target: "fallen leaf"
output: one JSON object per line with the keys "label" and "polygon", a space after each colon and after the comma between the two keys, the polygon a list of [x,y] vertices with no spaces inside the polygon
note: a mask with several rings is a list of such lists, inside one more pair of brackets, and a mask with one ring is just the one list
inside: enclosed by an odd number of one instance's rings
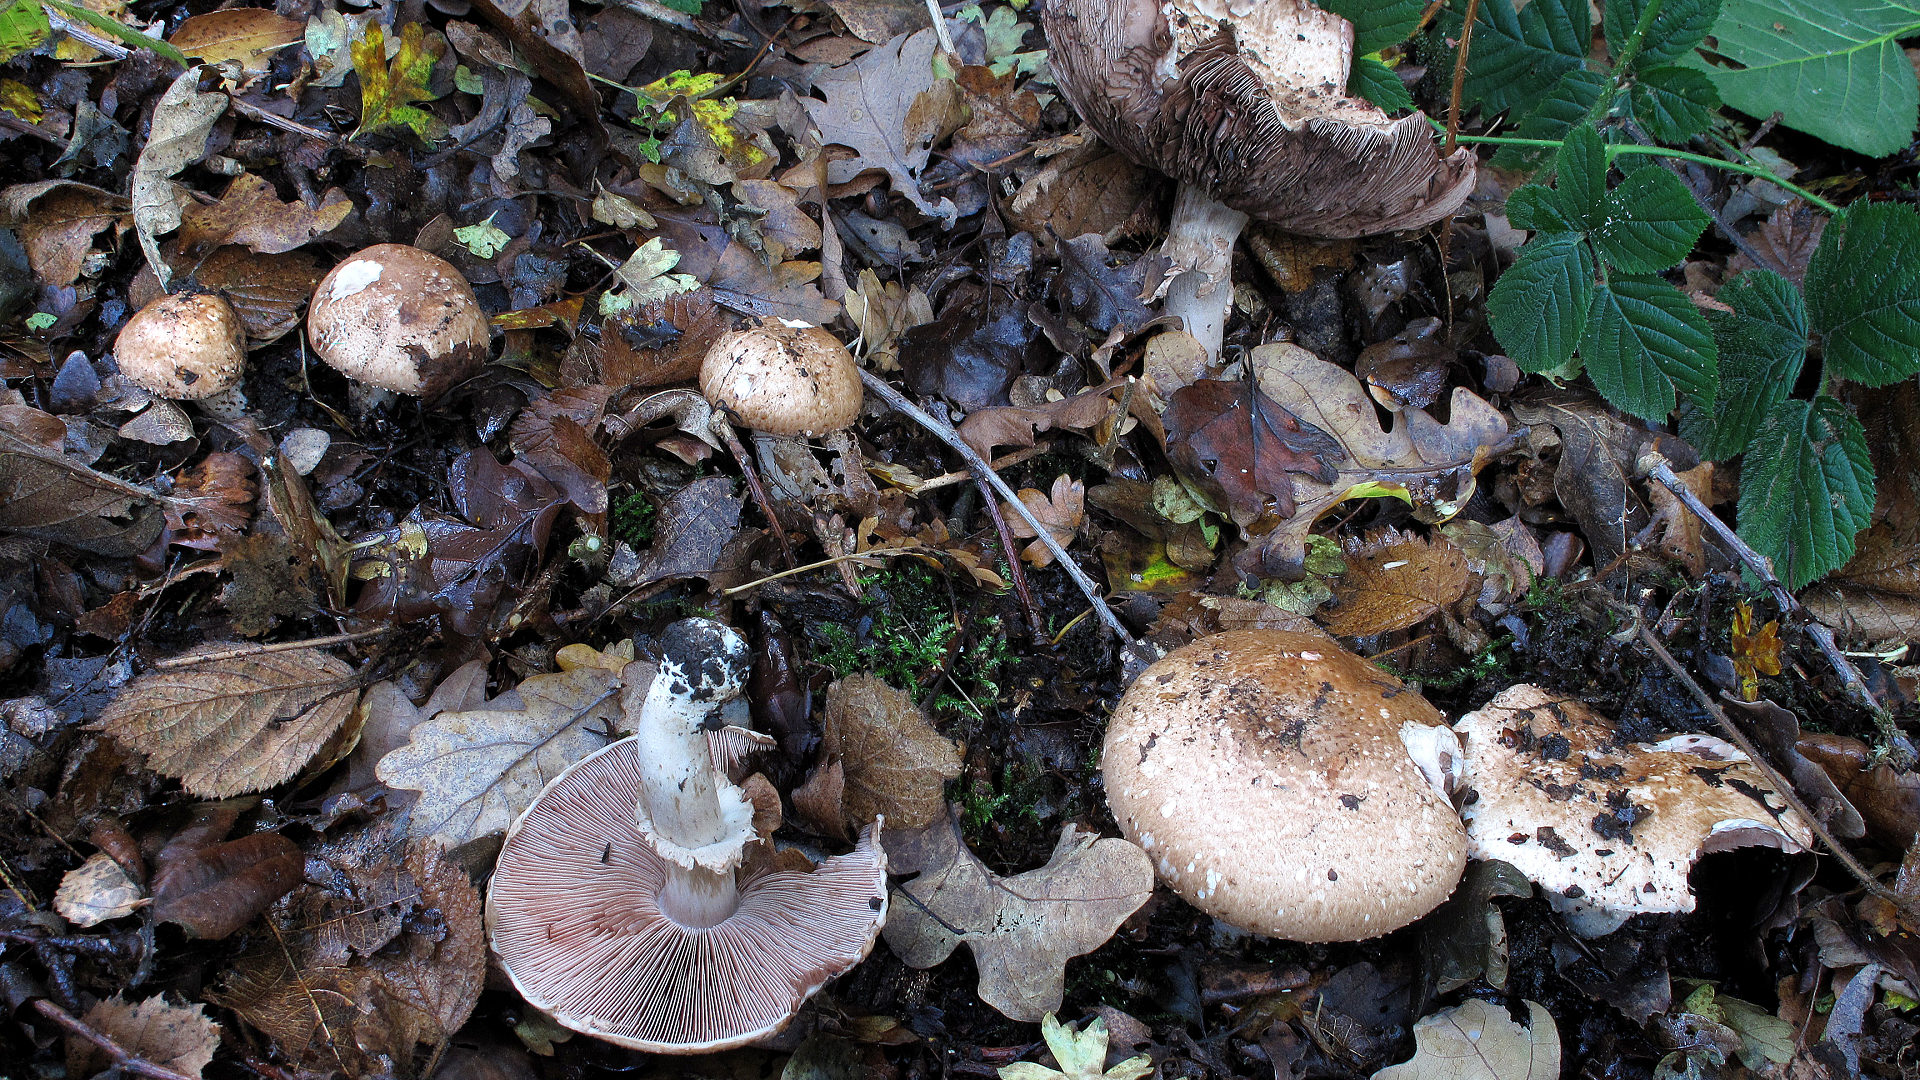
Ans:
{"label": "fallen leaf", "polygon": [[[199,1078],[221,1043],[219,1024],[206,1014],[203,1004],[174,1005],[158,995],[131,1004],[119,993],[98,1002],[84,1014],[81,1020],[131,1054],[174,1073]],[[86,1076],[115,1066],[106,1053],[89,1042],[70,1035],[67,1062],[68,1075]]]}
{"label": "fallen leaf", "polygon": [[828,687],[823,736],[826,760],[839,762],[844,771],[843,809],[846,823],[858,830],[884,814],[890,830],[923,829],[942,816],[944,783],[961,775],[962,761],[958,747],[935,730],[911,697],[870,675],[855,673]]}
{"label": "fallen leaf", "polygon": [[130,198],[136,231],[147,260],[163,289],[170,284],[172,269],[160,253],[157,237],[180,227],[183,208],[189,200],[185,189],[171,178],[205,154],[206,142],[215,122],[227,111],[228,99],[223,93],[200,93],[198,86],[203,69],[194,66],[179,76],[159,99],[154,112],[149,138],[134,166],[130,178]]}
{"label": "fallen leaf", "polygon": [[1413,1028],[1417,1052],[1412,1060],[1376,1072],[1371,1080],[1557,1080],[1560,1074],[1561,1051],[1557,1029],[1551,1014],[1537,1002],[1527,1001],[1531,1021],[1526,1029],[1514,1022],[1503,1008],[1476,998],[1418,1020]]}
{"label": "fallen leaf", "polygon": [[192,819],[162,847],[153,860],[154,919],[179,924],[193,937],[214,940],[230,937],[299,883],[304,869],[300,848],[275,832],[258,832],[232,840],[225,839],[240,814],[258,804],[256,799],[237,799],[195,805]]}
{"label": "fallen leaf", "polygon": [[[1049,494],[1033,488],[1024,488],[1016,493],[1020,500],[1060,546],[1065,548],[1072,542],[1085,518],[1085,484],[1064,474],[1055,479]],[[1036,567],[1043,567],[1052,563],[1054,556],[1046,545],[1038,540],[1036,530],[1009,505],[1005,512],[1010,532],[1016,537],[1035,539],[1023,550],[1021,558]]]}
{"label": "fallen leaf", "polygon": [[1111,382],[1043,405],[990,407],[973,411],[959,424],[958,433],[976,452],[991,460],[994,448],[1001,446],[1031,447],[1036,444],[1038,433],[1056,429],[1086,432],[1110,417],[1116,409],[1112,397],[1117,383]]}
{"label": "fallen leaf", "polygon": [[1108,1069],[1105,1064],[1108,1053],[1109,1036],[1105,1016],[1097,1016],[1077,1032],[1062,1025],[1051,1011],[1041,1019],[1041,1035],[1059,1067],[1055,1069],[1029,1062],[1016,1062],[997,1070],[1003,1080],[1137,1080],[1155,1071],[1152,1058],[1144,1054],[1125,1059]]}
{"label": "fallen leaf", "polygon": [[1010,218],[1020,229],[1045,238],[1048,225],[1062,237],[1099,236],[1107,245],[1118,242],[1143,211],[1150,211],[1157,186],[1154,175],[1098,141],[1091,141],[1066,153],[1056,155],[1019,189],[1010,204]]}
{"label": "fallen leaf", "polygon": [[842,185],[869,168],[888,173],[895,191],[928,217],[950,221],[959,213],[951,199],[928,200],[919,187],[918,175],[929,160],[931,147],[945,120],[940,109],[929,107],[935,84],[932,61],[938,43],[932,28],[893,38],[847,64],[814,72],[813,87],[826,100],[803,99],[825,143],[848,146],[859,152],[855,158],[832,161],[828,168],[828,182]]}
{"label": "fallen leaf", "polygon": [[1291,473],[1301,474],[1328,485],[1339,475],[1333,463],[1346,457],[1336,441],[1325,432],[1295,416],[1259,388],[1246,383],[1206,379],[1175,391],[1161,419],[1166,426],[1168,455],[1186,479],[1204,487],[1227,506],[1234,521],[1244,529],[1269,513],[1284,520],[1296,514]]}
{"label": "fallen leaf", "polygon": [[210,64],[233,59],[239,61],[244,74],[265,74],[278,51],[302,42],[306,29],[303,24],[281,17],[268,8],[234,8],[192,16],[181,23],[166,40],[187,56]]}
{"label": "fallen leaf", "polygon": [[1580,532],[1592,547],[1594,566],[1607,566],[1627,550],[1627,542],[1649,523],[1648,510],[1630,480],[1641,451],[1660,437],[1610,409],[1596,396],[1582,391],[1557,389],[1529,393],[1513,402],[1513,416],[1523,424],[1550,426],[1560,437],[1560,454],[1552,485],[1559,501],[1581,526]]}
{"label": "fallen leaf", "polygon": [[701,283],[691,275],[667,273],[680,262],[680,253],[664,247],[661,238],[655,237],[640,246],[614,273],[625,287],[624,291],[610,291],[602,294],[598,303],[602,316],[614,315],[638,306],[651,304],[677,294],[690,292],[699,288]]}
{"label": "fallen leaf", "polygon": [[889,946],[910,967],[925,969],[940,964],[963,942],[972,950],[979,972],[978,997],[1012,1019],[1031,1023],[1058,1009],[1064,997],[1065,961],[1098,948],[1153,893],[1154,871],[1149,856],[1129,841],[1082,832],[1069,823],[1046,866],[1004,879],[990,872],[961,840],[958,823],[950,817],[918,835],[894,833],[887,841],[891,869],[920,875],[897,887],[884,934]]}
{"label": "fallen leaf", "polygon": [[217,536],[243,532],[252,520],[252,507],[256,493],[253,477],[255,465],[240,455],[223,451],[215,451],[181,473],[174,490],[174,500],[165,510],[169,526],[183,534],[175,537],[175,542],[208,549],[215,548]]}
{"label": "fallen leaf", "polygon": [[387,55],[385,32],[378,23],[369,23],[362,38],[350,46],[354,67],[361,80],[361,119],[353,138],[391,128],[402,128],[429,148],[447,133],[447,124],[417,106],[440,96],[430,88],[433,70],[448,50],[446,39],[436,32],[429,34],[421,22],[410,22],[402,28],[399,48],[389,60]]}
{"label": "fallen leaf", "polygon": [[933,321],[934,315],[929,297],[919,288],[909,288],[895,281],[882,282],[872,268],[863,268],[843,300],[846,312],[859,334],[855,350],[880,371],[898,371],[897,338],[907,329]]}
{"label": "fallen leaf", "polygon": [[[617,391],[628,387],[645,388],[695,380],[707,351],[718,338],[731,329],[731,318],[716,304],[712,290],[703,288],[633,308],[602,321],[597,369],[578,381],[603,384]],[[563,373],[572,374],[564,364]]]}
{"label": "fallen leaf", "polygon": [[558,390],[530,402],[515,419],[509,430],[509,441],[518,456],[562,492],[582,514],[597,515],[607,512],[607,485],[612,475],[608,456],[590,434],[599,428],[610,392],[606,385]]}
{"label": "fallen leaf", "polygon": [[1405,629],[1458,602],[1465,594],[1470,575],[1465,554],[1445,539],[1435,541],[1389,528],[1361,543],[1350,545],[1345,554],[1348,570],[1333,585],[1338,605],[1327,613],[1327,630],[1339,637],[1362,637]]}
{"label": "fallen leaf", "polygon": [[1131,258],[1114,265],[1119,256],[1110,253],[1100,236],[1087,234],[1058,242],[1062,271],[1049,286],[1049,297],[1093,332],[1096,340],[1115,333],[1129,338],[1158,316],[1141,299],[1147,277],[1155,265],[1155,258]]}
{"label": "fallen leaf", "polygon": [[[193,204],[182,211],[180,230],[181,249],[190,254],[204,254],[223,244],[241,245],[258,254],[278,254],[294,250],[340,225],[353,210],[352,200],[340,188],[328,188],[318,206],[279,200],[271,183],[249,172],[232,179],[219,201],[210,205]],[[214,14],[237,14],[262,9],[234,9]]]}
{"label": "fallen leaf", "polygon": [[72,285],[79,277],[92,247],[92,237],[123,219],[126,199],[102,189],[65,180],[15,185],[0,191],[0,209],[26,252],[28,264],[43,287],[57,289]]}
{"label": "fallen leaf", "polygon": [[845,838],[853,836],[848,826],[844,806],[845,777],[843,762],[835,759],[817,766],[804,783],[793,789],[791,795],[799,824],[818,835]]}
{"label": "fallen leaf", "polygon": [[[358,698],[358,688],[350,683],[354,670],[340,660],[316,650],[304,648],[231,657],[149,673],[126,685],[90,728],[104,732],[129,749],[145,754],[151,770],[179,778],[189,793],[218,799],[271,787],[295,775],[345,721]],[[231,643],[204,645],[183,655],[233,648]]]}
{"label": "fallen leaf", "polygon": [[25,405],[0,405],[0,530],[61,542],[93,553],[110,556],[131,556],[148,550],[164,528],[163,500],[152,492],[88,468],[64,454],[66,427],[58,418]]}
{"label": "fallen leaf", "polygon": [[65,873],[54,898],[54,910],[75,925],[84,928],[127,915],[151,902],[118,862],[104,852],[97,852],[79,867]]}
{"label": "fallen leaf", "polygon": [[[300,313],[323,274],[314,257],[303,250],[261,255],[235,244],[221,247],[192,265],[195,280],[203,287],[224,293],[241,319],[251,346],[274,342],[300,325]],[[137,308],[164,294],[154,277],[144,269],[134,280],[129,299]]]}
{"label": "fallen leaf", "polygon": [[1826,733],[1807,733],[1793,743],[1796,751],[1825,771],[1845,799],[1857,809],[1868,837],[1892,850],[1901,850],[1914,843],[1920,832],[1920,774],[1899,772],[1884,762],[1876,762],[1871,749],[1858,739]]}
{"label": "fallen leaf", "polygon": [[655,518],[660,523],[654,540],[631,577],[619,582],[629,587],[684,577],[701,577],[713,573],[725,547],[739,531],[739,518],[746,496],[734,494],[734,481],[723,474],[693,480],[663,502]]}

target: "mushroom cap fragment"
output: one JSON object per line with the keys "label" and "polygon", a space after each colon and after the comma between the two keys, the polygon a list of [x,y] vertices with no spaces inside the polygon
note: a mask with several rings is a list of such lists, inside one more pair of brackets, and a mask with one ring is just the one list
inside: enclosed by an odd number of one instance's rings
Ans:
{"label": "mushroom cap fragment", "polygon": [[123,377],[144,389],[171,400],[200,400],[233,388],[241,382],[246,357],[244,324],[227,299],[217,293],[188,291],[164,296],[148,304],[128,320],[115,339],[115,357]]}
{"label": "mushroom cap fragment", "polygon": [[1702,853],[1765,845],[1796,854],[1814,842],[1810,828],[1774,791],[1765,774],[1731,744],[1707,735],[1681,735],[1653,744],[1623,744],[1612,723],[1580,702],[1528,684],[1514,685],[1456,723],[1465,759],[1464,781],[1474,792],[1464,809],[1472,857],[1509,862],[1539,886],[1576,932],[1592,937],[1610,932],[1635,914],[1689,912],[1696,906],[1687,875]]}
{"label": "mushroom cap fragment", "polygon": [[707,352],[700,375],[701,392],[713,405],[730,411],[745,426],[770,435],[816,437],[846,428],[856,420],[863,399],[858,365],[844,345],[831,333],[821,327],[769,319],[754,327],[725,334]]}
{"label": "mushroom cap fragment", "polygon": [[316,288],[308,312],[308,337],[321,359],[358,383],[413,396],[434,397],[477,373],[487,360],[491,327],[466,279],[455,266],[422,249],[400,244],[381,244],[361,250],[333,269]]}
{"label": "mushroom cap fragment", "polygon": [[1395,678],[1321,636],[1272,630],[1241,630],[1201,638],[1149,667],[1126,692],[1107,729],[1102,765],[1109,801],[1122,832],[1151,855],[1161,878],[1191,904],[1231,925],[1300,942],[1358,940],[1390,932],[1419,918],[1450,895],[1465,866],[1465,834],[1451,805],[1413,759],[1403,741],[1402,725],[1446,730],[1439,712]]}
{"label": "mushroom cap fragment", "polygon": [[1475,155],[1465,147],[1442,159],[1424,114],[1390,120],[1376,105],[1345,94],[1353,37],[1351,24],[1302,0],[1052,0],[1044,14],[1050,65],[1062,94],[1105,141],[1135,161],[1205,190],[1218,202],[1289,232],[1321,238],[1346,238],[1421,227],[1455,213],[1474,187]]}
{"label": "mushroom cap fragment", "polygon": [[738,1046],[780,1029],[808,996],[867,956],[884,921],[887,898],[885,859],[870,825],[851,854],[828,859],[811,873],[785,871],[741,876],[739,907],[730,917],[709,928],[689,928],[666,917],[657,904],[667,865],[642,838],[634,817],[642,775],[637,742],[622,739],[575,764],[552,780],[509,831],[486,899],[489,938],[513,984],[528,1001],[567,1027],[631,1048],[658,1053],[700,1053]]}

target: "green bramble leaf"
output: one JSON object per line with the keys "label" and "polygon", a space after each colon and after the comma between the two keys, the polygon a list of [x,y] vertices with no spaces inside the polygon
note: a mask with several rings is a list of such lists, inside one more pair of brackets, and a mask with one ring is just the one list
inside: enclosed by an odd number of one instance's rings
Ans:
{"label": "green bramble leaf", "polygon": [[1514,191],[1509,197],[1506,212],[1510,223],[1514,228],[1543,233],[1562,232],[1575,233],[1584,231],[1586,223],[1567,212],[1559,192],[1541,183],[1529,183]]}
{"label": "green bramble leaf", "polygon": [[1780,274],[1767,270],[1750,270],[1729,281],[1716,296],[1719,301],[1735,309],[1731,312],[1710,311],[1705,314],[1718,348],[1719,390],[1712,410],[1690,414],[1681,434],[1709,460],[1721,460],[1739,454],[1750,444],[1767,417],[1788,398],[1804,363],[1808,340],[1806,314],[1799,290]]}
{"label": "green bramble leaf", "polygon": [[1721,105],[1718,93],[1710,79],[1695,69],[1676,66],[1662,66],[1642,70],[1628,89],[1631,112],[1656,142],[1681,143],[1710,128],[1713,111]]}
{"label": "green bramble leaf", "polygon": [[[1666,0],[1648,28],[1634,65],[1638,70],[1670,63],[1690,53],[1704,40],[1720,12],[1721,0]],[[1617,58],[1650,0],[1609,0],[1604,5],[1603,26],[1610,54]]]}
{"label": "green bramble leaf", "polygon": [[1472,63],[1463,88],[1465,96],[1489,113],[1529,108],[1552,89],[1566,73],[1583,66],[1592,36],[1587,0],[1534,0],[1516,13],[1510,0],[1483,0],[1473,36]]}
{"label": "green bramble leaf", "polygon": [[1680,179],[1662,167],[1646,167],[1633,172],[1604,198],[1604,209],[1590,236],[1602,260],[1626,273],[1657,273],[1676,265],[1688,255],[1711,220]]}
{"label": "green bramble leaf", "polygon": [[[1535,107],[1521,119],[1514,135],[1519,138],[1561,141],[1574,126],[1584,120],[1601,94],[1609,88],[1611,82],[1602,74],[1581,68],[1567,72]],[[1497,168],[1536,169],[1554,153],[1544,148],[1502,146],[1491,161]]]}
{"label": "green bramble leaf", "polygon": [[49,22],[39,0],[17,0],[12,5],[0,8],[0,63],[33,49],[45,42],[51,31]]}
{"label": "green bramble leaf", "polygon": [[1558,368],[1570,359],[1586,328],[1595,290],[1596,263],[1590,247],[1579,233],[1539,233],[1521,249],[1518,260],[1502,275],[1489,295],[1488,316],[1494,333],[1507,353],[1523,370],[1536,373]]}
{"label": "green bramble leaf", "polygon": [[1353,54],[1357,57],[1375,53],[1404,41],[1417,29],[1425,6],[1424,0],[1329,0],[1322,8],[1346,19],[1353,25],[1355,33]]}
{"label": "green bramble leaf", "polygon": [[1372,103],[1390,116],[1409,111],[1415,107],[1411,94],[1394,70],[1381,61],[1371,56],[1357,56],[1353,59],[1347,87],[1348,92]]}
{"label": "green bramble leaf", "polygon": [[1740,537],[1773,561],[1775,574],[1794,591],[1844,564],[1853,556],[1855,535],[1868,524],[1875,497],[1874,473],[1861,424],[1841,402],[1823,395],[1811,401],[1787,400],[1768,416],[1744,455],[1737,518]]}
{"label": "green bramble leaf", "polygon": [[1590,230],[1603,223],[1605,214],[1606,184],[1609,167],[1604,143],[1591,123],[1583,123],[1568,132],[1555,161],[1555,187],[1561,207],[1568,217],[1581,223],[1582,228]]}
{"label": "green bramble leaf", "polygon": [[1829,222],[1808,268],[1805,283],[1809,323],[1822,339],[1828,372],[1872,387],[1894,382],[1920,371],[1920,214],[1908,206],[1892,204],[1855,205]]}
{"label": "green bramble leaf", "polygon": [[1617,408],[1651,422],[1661,422],[1677,407],[1677,393],[1686,395],[1696,406],[1711,409],[1718,380],[1715,339],[1699,309],[1675,287],[1656,277],[1617,276],[1597,287],[1588,325],[1578,350],[1588,375],[1607,400]]}
{"label": "green bramble leaf", "polygon": [[421,23],[408,23],[402,30],[398,51],[387,60],[385,31],[376,23],[369,23],[362,39],[350,45],[353,64],[361,82],[361,123],[353,138],[391,128],[403,128],[428,148],[448,133],[447,124],[417,106],[438,96],[429,87],[435,64],[447,54],[447,42],[437,34],[428,37]]}

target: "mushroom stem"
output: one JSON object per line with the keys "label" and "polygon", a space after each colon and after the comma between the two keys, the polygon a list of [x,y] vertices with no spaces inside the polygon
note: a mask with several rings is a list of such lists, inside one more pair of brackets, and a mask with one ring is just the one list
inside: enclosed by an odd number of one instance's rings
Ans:
{"label": "mushroom stem", "polygon": [[1181,317],[1186,332],[1199,341],[1211,362],[1219,357],[1232,304],[1231,267],[1234,246],[1249,217],[1211,198],[1200,185],[1181,183],[1177,193],[1163,252],[1178,271],[1165,295],[1164,313]]}
{"label": "mushroom stem", "polygon": [[713,871],[698,867],[688,868],[669,860],[665,865],[664,883],[658,902],[662,914],[680,925],[694,929],[710,928],[723,922],[735,912],[739,905],[739,892],[734,871]]}
{"label": "mushroom stem", "polygon": [[736,787],[715,772],[705,734],[706,715],[719,703],[695,698],[686,671],[665,658],[648,688],[635,733],[644,766],[638,810],[642,831],[663,858],[676,867],[730,872],[737,864],[746,839],[751,837],[751,806]]}

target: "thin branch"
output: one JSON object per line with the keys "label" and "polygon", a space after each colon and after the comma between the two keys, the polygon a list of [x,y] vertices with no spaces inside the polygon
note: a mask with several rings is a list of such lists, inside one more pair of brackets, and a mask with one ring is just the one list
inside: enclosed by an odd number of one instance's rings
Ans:
{"label": "thin branch", "polygon": [[80,1020],[49,999],[42,998],[34,1001],[34,1006],[40,1013],[96,1047],[109,1056],[114,1067],[123,1072],[153,1080],[196,1080],[187,1074],[138,1056],[123,1048],[112,1038]]}
{"label": "thin branch", "polygon": [[744,36],[712,25],[653,0],[607,0],[610,4],[646,19],[679,29],[714,43],[725,46],[744,46],[750,43]]}
{"label": "thin branch", "polygon": [[369,630],[272,644],[243,646],[158,660],[149,665],[149,670],[160,671],[190,667],[244,657],[309,648],[324,648],[378,637],[392,632],[394,627],[382,627]]}

